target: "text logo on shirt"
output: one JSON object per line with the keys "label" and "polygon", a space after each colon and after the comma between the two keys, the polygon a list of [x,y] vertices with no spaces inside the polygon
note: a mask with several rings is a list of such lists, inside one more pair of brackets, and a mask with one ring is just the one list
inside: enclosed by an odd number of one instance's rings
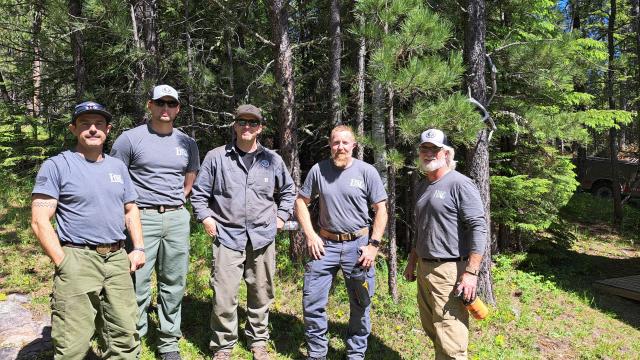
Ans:
{"label": "text logo on shirt", "polygon": [[179,156],[188,157],[188,155],[187,150],[181,147],[176,147],[176,155]]}
{"label": "text logo on shirt", "polygon": [[123,184],[123,182],[122,175],[118,174],[109,173],[109,175],[111,183],[119,183]]}
{"label": "text logo on shirt", "polygon": [[435,190],[434,193],[433,197],[436,198],[441,199],[445,199],[446,194],[445,191],[439,190]]}
{"label": "text logo on shirt", "polygon": [[356,187],[362,189],[364,189],[364,183],[362,180],[358,179],[351,179],[350,182],[350,186],[352,187]]}

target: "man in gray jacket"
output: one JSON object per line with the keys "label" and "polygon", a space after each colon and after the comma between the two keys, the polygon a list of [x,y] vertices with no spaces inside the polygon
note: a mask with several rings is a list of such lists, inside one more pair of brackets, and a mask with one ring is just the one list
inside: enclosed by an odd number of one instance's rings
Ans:
{"label": "man in gray jacket", "polygon": [[[242,105],[237,108],[233,127],[236,137],[234,142],[209,151],[204,160],[194,186],[191,201],[198,220],[202,222],[207,233],[214,238],[213,251],[213,269],[211,283],[214,293],[211,320],[212,339],[209,346],[214,352],[214,359],[230,359],[232,349],[238,339],[238,319],[237,315],[238,289],[243,277],[247,286],[247,322],[245,328],[245,336],[256,360],[269,359],[266,344],[269,338],[268,327],[269,307],[274,298],[273,280],[275,275],[275,236],[292,214],[295,195],[293,181],[281,157],[273,151],[262,146],[256,139],[263,129],[263,117],[260,109],[252,105]],[[280,200],[278,205],[273,197],[279,191]]]}

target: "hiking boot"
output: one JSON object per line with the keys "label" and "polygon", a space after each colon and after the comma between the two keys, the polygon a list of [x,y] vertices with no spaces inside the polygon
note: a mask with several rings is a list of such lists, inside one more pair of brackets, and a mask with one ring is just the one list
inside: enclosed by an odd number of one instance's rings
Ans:
{"label": "hiking boot", "polygon": [[178,351],[172,351],[174,352],[161,353],[160,355],[162,360],[182,360],[180,355]]}
{"label": "hiking boot", "polygon": [[212,360],[231,360],[231,350],[227,350],[219,350],[215,352],[212,358]]}
{"label": "hiking boot", "polygon": [[252,354],[253,352],[253,359],[256,360],[270,360],[270,357],[268,352],[266,346],[262,345],[264,346],[255,346],[251,348]]}

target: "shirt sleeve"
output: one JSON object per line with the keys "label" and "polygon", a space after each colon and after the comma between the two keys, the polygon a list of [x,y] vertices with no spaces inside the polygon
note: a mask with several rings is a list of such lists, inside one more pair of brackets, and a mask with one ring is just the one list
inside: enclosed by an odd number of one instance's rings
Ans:
{"label": "shirt sleeve", "polygon": [[304,183],[299,191],[299,195],[306,198],[311,199],[318,193],[316,177],[319,172],[319,164],[315,164],[311,169],[307,175]]}
{"label": "shirt sleeve", "polygon": [[36,177],[35,185],[31,194],[43,194],[59,200],[60,190],[60,176],[58,167],[57,167],[52,159],[47,159],[42,165]]}
{"label": "shirt sleeve", "polygon": [[373,166],[368,166],[365,175],[365,179],[368,192],[368,200],[371,204],[375,204],[385,200],[388,198],[384,185],[379,174]]}
{"label": "shirt sleeve", "polygon": [[280,195],[280,200],[278,207],[277,215],[281,220],[286,221],[290,218],[293,213],[293,208],[295,200],[295,185],[291,176],[286,166],[281,158],[279,160],[280,166],[276,173],[276,184],[278,184]]}
{"label": "shirt sleeve", "polygon": [[214,157],[212,153],[209,153],[205,158],[199,171],[193,186],[190,200],[195,214],[198,221],[202,221],[205,219],[214,215],[213,211],[209,206],[209,201],[211,197],[213,187],[215,179],[215,172]]}
{"label": "shirt sleeve", "polygon": [[131,142],[127,135],[123,133],[116,139],[111,149],[110,155],[120,160],[124,163],[126,168],[129,168],[131,160],[132,154],[132,147]]}
{"label": "shirt sleeve", "polygon": [[472,180],[468,179],[458,185],[458,200],[461,219],[465,227],[465,233],[469,242],[470,252],[483,255],[487,239],[487,233],[484,207],[477,187]]}
{"label": "shirt sleeve", "polygon": [[189,150],[189,160],[186,172],[191,172],[198,171],[200,167],[199,149],[198,148],[197,144],[194,139],[190,138],[189,139],[189,145],[190,143]]}

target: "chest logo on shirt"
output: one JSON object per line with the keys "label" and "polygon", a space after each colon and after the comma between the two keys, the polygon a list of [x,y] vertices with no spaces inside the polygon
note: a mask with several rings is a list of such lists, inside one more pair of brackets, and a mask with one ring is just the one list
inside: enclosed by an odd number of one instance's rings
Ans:
{"label": "chest logo on shirt", "polygon": [[176,147],[176,154],[177,156],[188,157],[188,155],[187,150],[181,147]]}
{"label": "chest logo on shirt", "polygon": [[363,180],[357,179],[351,179],[350,182],[350,186],[352,187],[356,187],[362,189],[364,189],[364,184]]}
{"label": "chest logo on shirt", "polygon": [[270,162],[267,160],[262,160],[259,162],[262,167],[267,168],[270,166]]}
{"label": "chest logo on shirt", "polygon": [[433,198],[441,199],[444,200],[446,196],[446,195],[445,191],[439,190],[435,190],[433,196]]}
{"label": "chest logo on shirt", "polygon": [[118,183],[123,184],[123,182],[122,175],[118,174],[109,173],[109,175],[111,183]]}

